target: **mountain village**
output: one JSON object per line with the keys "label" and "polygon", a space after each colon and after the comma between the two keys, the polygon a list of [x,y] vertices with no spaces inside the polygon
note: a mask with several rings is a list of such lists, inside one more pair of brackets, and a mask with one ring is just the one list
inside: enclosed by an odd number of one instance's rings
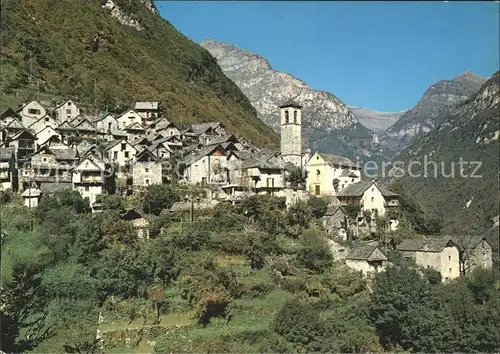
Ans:
{"label": "mountain village", "polygon": [[[125,196],[143,192],[148,186],[166,183],[192,184],[207,190],[206,198],[188,198],[171,206],[171,212],[208,208],[222,202],[235,204],[252,195],[263,194],[284,197],[288,207],[300,199],[305,200],[310,196],[327,197],[330,203],[322,222],[331,249],[336,259],[345,260],[345,265],[362,272],[366,276],[383,270],[388,264],[387,254],[375,242],[351,249],[342,245],[344,241],[360,232],[369,232],[378,227],[370,215],[389,216],[385,227],[389,230],[397,230],[399,220],[390,217],[391,211],[399,207],[399,196],[372,180],[362,180],[361,166],[345,157],[302,150],[302,107],[293,100],[280,105],[281,148],[279,152],[257,147],[244,139],[228,133],[221,122],[210,122],[181,127],[161,116],[159,102],[136,102],[134,108],[116,116],[107,112],[95,117],[86,116],[73,101],[69,100],[53,108],[45,107],[35,100],[15,110],[9,109],[1,114],[0,137],[0,188],[21,194],[26,208],[36,208],[41,197],[62,189],[77,190],[89,204],[93,212],[100,212],[101,197],[106,194],[119,193]],[[492,249],[485,238],[441,236],[437,238],[406,239],[396,247],[420,266],[437,269],[442,274],[443,280],[456,278],[475,267],[492,268]],[[149,239],[148,222],[138,211],[131,209],[122,215],[123,219],[132,221],[139,237]],[[357,210],[356,225],[349,227],[347,206],[353,206]],[[290,180],[289,175],[294,170],[299,171],[303,178],[298,184]]]}

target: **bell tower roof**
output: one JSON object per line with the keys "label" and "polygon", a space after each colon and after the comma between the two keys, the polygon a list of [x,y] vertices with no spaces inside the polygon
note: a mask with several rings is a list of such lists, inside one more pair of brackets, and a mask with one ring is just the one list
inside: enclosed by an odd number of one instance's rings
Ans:
{"label": "bell tower roof", "polygon": [[295,108],[300,109],[303,107],[296,102],[292,100],[290,100],[280,105],[279,108],[283,109],[284,108]]}

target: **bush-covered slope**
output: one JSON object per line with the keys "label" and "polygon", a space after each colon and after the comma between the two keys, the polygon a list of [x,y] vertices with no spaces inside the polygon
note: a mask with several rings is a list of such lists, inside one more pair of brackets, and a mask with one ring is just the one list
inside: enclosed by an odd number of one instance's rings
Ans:
{"label": "bush-covered slope", "polygon": [[[500,102],[499,91],[500,73],[496,72],[482,87],[477,93],[451,112],[436,128],[417,140],[396,159],[405,166],[405,176],[400,181],[408,193],[421,205],[425,212],[443,219],[445,232],[468,233],[485,232],[491,225],[491,218],[498,215],[499,199],[498,175],[499,165],[499,146]],[[408,167],[411,162],[416,162],[412,165],[411,172],[415,177],[408,176]],[[426,174],[425,162],[429,163]],[[463,170],[459,165],[463,161]],[[396,174],[396,168],[391,171]]]}
{"label": "bush-covered slope", "polygon": [[36,97],[37,81],[42,97],[72,98],[90,108],[96,103],[100,109],[121,110],[136,100],[160,100],[173,121],[187,123],[214,120],[223,121],[231,131],[236,132],[262,145],[274,145],[277,141],[277,135],[256,117],[256,113],[248,100],[233,82],[223,75],[215,59],[205,50],[181,34],[169,23],[151,11],[138,0],[118,0],[114,1],[124,16],[137,19],[142,29],[138,30],[131,26],[124,25],[111,15],[111,10],[101,7],[107,1],[89,0],[7,0],[2,2],[2,32],[1,65],[2,107],[18,104]]}

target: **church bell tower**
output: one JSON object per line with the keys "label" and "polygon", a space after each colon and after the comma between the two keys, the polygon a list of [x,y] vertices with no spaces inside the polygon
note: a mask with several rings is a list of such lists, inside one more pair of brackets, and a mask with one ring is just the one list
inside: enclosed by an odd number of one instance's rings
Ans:
{"label": "church bell tower", "polygon": [[292,163],[297,167],[301,167],[302,151],[301,123],[302,117],[302,106],[293,101],[286,102],[280,106],[281,130],[281,154],[284,161]]}

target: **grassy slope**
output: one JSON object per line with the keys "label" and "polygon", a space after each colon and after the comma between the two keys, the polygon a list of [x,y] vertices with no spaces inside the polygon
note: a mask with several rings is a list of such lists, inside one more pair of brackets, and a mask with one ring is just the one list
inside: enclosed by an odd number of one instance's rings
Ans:
{"label": "grassy slope", "polygon": [[[100,7],[100,0],[52,0],[48,1],[28,0],[2,2],[2,18],[1,107],[11,106],[36,97],[36,84],[28,82],[30,67],[34,78],[40,82],[41,98],[52,97],[58,99],[69,97],[89,107],[94,103],[94,82],[96,89],[96,101],[101,109],[112,109],[119,105],[129,106],[134,100],[161,100],[174,123],[188,123],[215,120],[223,121],[231,131],[236,132],[261,145],[277,146],[277,135],[256,117],[255,110],[234,83],[224,76],[213,57],[205,50],[179,33],[171,24],[150,12],[136,0],[120,0],[114,1],[126,12],[136,14],[145,29],[141,31],[121,24]],[[96,52],[85,49],[89,42],[101,31],[104,36]],[[32,56],[30,65],[30,49]]]}

